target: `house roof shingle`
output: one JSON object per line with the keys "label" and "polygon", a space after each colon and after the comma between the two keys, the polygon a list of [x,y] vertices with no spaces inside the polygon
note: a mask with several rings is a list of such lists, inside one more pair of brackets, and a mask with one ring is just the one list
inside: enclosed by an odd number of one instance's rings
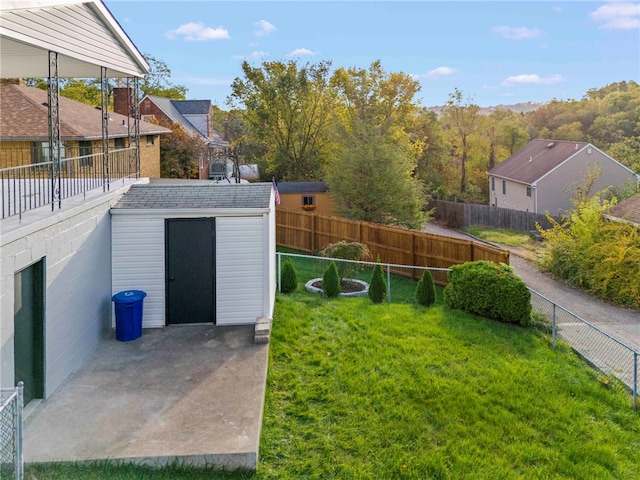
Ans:
{"label": "house roof shingle", "polygon": [[175,107],[182,115],[199,114],[208,114],[211,107],[211,100],[172,100],[172,102]]}
{"label": "house roof shingle", "polygon": [[640,226],[640,193],[615,205],[609,209],[608,216],[617,219],[621,219]]}
{"label": "house roof shingle", "polygon": [[[0,88],[0,139],[7,141],[34,140],[46,141],[48,137],[48,121],[47,92],[38,88],[15,85],[7,85]],[[59,98],[61,136],[62,140],[89,140],[102,138],[102,111],[89,105],[61,96]],[[127,116],[109,112],[109,137],[128,137]],[[169,129],[147,122],[140,122],[140,134],[145,135],[171,133]],[[132,128],[134,119],[129,119]]]}
{"label": "house roof shingle", "polygon": [[532,184],[563,162],[589,145],[587,142],[580,142],[539,139],[534,139],[501,163],[489,171],[489,175],[500,177],[526,184]]}
{"label": "house roof shingle", "polygon": [[210,182],[199,184],[188,182],[180,184],[175,184],[141,184],[132,185],[128,192],[124,194],[113,208],[122,210],[127,209],[203,209],[222,208],[245,209],[269,209],[271,195],[272,183],[234,184],[223,185]]}

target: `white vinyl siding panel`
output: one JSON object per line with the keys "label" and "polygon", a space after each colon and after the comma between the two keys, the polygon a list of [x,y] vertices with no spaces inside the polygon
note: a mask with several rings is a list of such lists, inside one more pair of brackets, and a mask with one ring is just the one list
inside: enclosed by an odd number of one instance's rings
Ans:
{"label": "white vinyl siding panel", "polygon": [[263,222],[262,216],[254,217],[216,217],[216,325],[228,325],[251,324],[255,323],[257,318],[263,316],[263,304],[265,292],[264,277],[265,262]]}
{"label": "white vinyl siding panel", "polygon": [[152,218],[140,216],[112,215],[112,294],[127,290],[141,290],[147,293],[143,306],[143,328],[165,327],[165,224],[163,218]]}
{"label": "white vinyl siding panel", "polygon": [[[2,30],[4,35],[22,42],[28,40],[29,44],[60,53],[74,59],[79,59],[97,66],[103,66],[133,75],[144,73],[141,68],[133,59],[127,48],[108,26],[101,14],[84,4],[77,4],[35,9],[21,9],[10,12],[2,12]],[[60,72],[64,76],[66,72]]]}

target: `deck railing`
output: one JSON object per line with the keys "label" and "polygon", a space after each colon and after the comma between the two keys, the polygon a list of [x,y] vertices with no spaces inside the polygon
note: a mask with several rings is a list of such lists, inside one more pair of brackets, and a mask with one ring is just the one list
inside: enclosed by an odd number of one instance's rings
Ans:
{"label": "deck railing", "polygon": [[2,218],[8,218],[42,206],[51,205],[53,209],[61,206],[62,200],[99,188],[107,191],[111,182],[128,178],[137,178],[139,174],[139,164],[137,160],[137,148],[110,149],[106,161],[103,152],[88,149],[68,148],[64,151],[65,157],[60,162],[59,174],[54,167],[53,162],[42,156],[39,150],[30,148],[0,148],[0,191],[2,199]]}

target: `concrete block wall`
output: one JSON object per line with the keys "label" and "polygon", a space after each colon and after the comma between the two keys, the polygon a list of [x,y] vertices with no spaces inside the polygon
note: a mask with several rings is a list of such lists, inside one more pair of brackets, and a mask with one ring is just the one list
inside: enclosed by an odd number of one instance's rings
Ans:
{"label": "concrete block wall", "polygon": [[[111,233],[109,209],[128,187],[99,195],[101,196],[64,210],[44,212],[37,221],[21,225],[7,233],[3,232],[0,245],[0,387],[11,387],[14,383],[13,319],[14,313],[14,274],[44,258],[45,266],[45,398],[57,389],[65,378],[74,370],[109,330],[112,310],[111,297]],[[3,220],[0,227],[7,225],[7,220]]]}

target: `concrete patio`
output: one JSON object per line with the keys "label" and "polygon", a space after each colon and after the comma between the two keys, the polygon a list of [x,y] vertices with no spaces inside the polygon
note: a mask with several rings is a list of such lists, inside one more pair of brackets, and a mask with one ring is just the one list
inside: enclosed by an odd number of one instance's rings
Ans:
{"label": "concrete patio", "polygon": [[243,467],[256,469],[264,401],[268,356],[268,344],[254,344],[254,326],[218,327],[211,325],[191,325],[144,330],[141,338],[128,342],[116,341],[114,332],[97,346],[83,366],[68,378],[50,398],[40,403],[26,421],[24,435],[24,458],[27,463],[115,459],[159,466],[176,460],[194,465],[213,464],[230,468]]}

